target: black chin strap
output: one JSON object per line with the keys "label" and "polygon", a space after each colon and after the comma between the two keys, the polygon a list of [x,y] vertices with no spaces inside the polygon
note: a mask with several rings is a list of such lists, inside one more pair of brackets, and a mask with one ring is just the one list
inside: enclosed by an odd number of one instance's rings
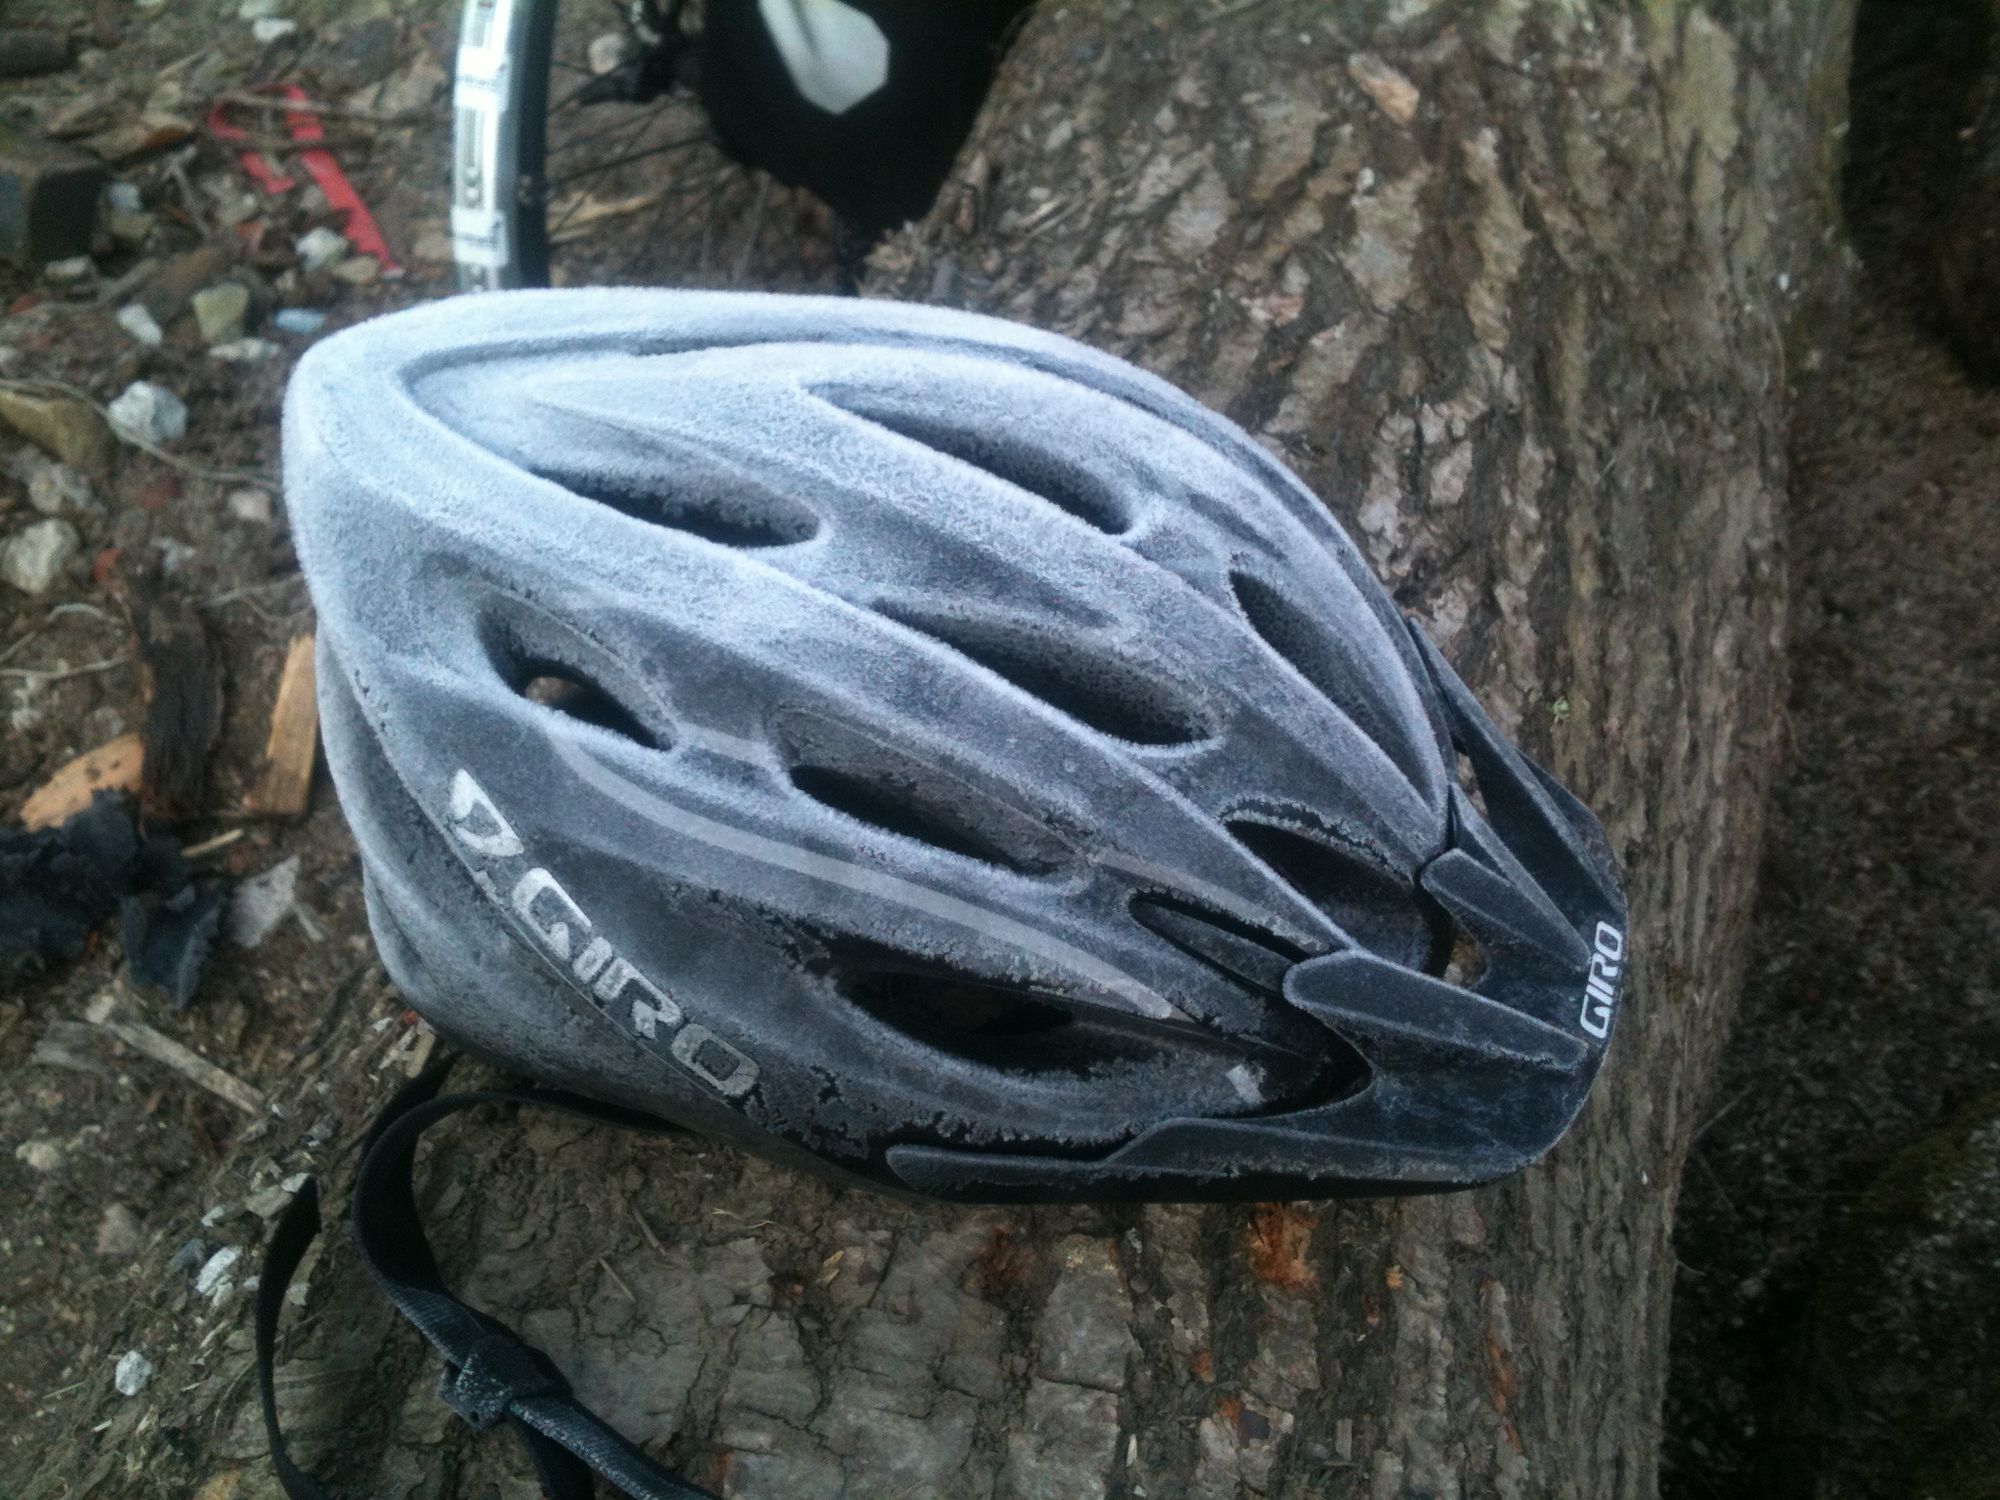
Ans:
{"label": "black chin strap", "polygon": [[[636,1500],[716,1500],[712,1495],[665,1470],[582,1406],[550,1360],[498,1320],[461,1303],[449,1293],[417,1214],[412,1165],[417,1139],[428,1127],[461,1110],[489,1102],[531,1105],[625,1128],[662,1132],[672,1128],[653,1118],[558,1091],[527,1089],[488,1090],[436,1097],[455,1058],[445,1055],[397,1093],[371,1127],[354,1189],[350,1227],[355,1244],[378,1286],[444,1357],[440,1396],[478,1431],[505,1420],[522,1440],[535,1464],[546,1500],[593,1500],[595,1472]],[[255,1338],[262,1406],[274,1469],[289,1500],[333,1500],[329,1493],[291,1460],[278,1424],[274,1378],[275,1343],[286,1292],[306,1251],[321,1231],[317,1184],[309,1180],[279,1217],[267,1248],[256,1305]]]}

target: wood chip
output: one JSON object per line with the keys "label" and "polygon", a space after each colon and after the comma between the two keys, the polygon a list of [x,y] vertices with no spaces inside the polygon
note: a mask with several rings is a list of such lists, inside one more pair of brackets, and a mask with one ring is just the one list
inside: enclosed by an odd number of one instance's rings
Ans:
{"label": "wood chip", "polygon": [[289,645],[270,725],[264,768],[257,784],[244,801],[247,812],[269,816],[296,817],[306,813],[317,746],[317,722],[313,634],[297,635]]}
{"label": "wood chip", "polygon": [[86,1019],[137,1051],[170,1068],[242,1112],[261,1119],[269,1112],[266,1100],[260,1092],[157,1030],[123,1016],[118,995],[108,990],[92,1000],[86,1011]]}
{"label": "wood chip", "polygon": [[142,780],[144,750],[138,733],[128,733],[81,755],[64,765],[28,798],[22,809],[22,823],[30,831],[56,826],[85,809],[98,790],[136,793]]}

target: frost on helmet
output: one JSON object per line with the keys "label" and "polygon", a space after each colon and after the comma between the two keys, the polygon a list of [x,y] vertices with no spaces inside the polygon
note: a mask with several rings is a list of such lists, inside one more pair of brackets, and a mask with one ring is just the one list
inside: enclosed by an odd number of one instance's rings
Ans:
{"label": "frost on helmet", "polygon": [[296,543],[320,614],[321,691],[328,755],[364,859],[372,927],[396,981],[441,1032],[531,1076],[883,1187],[985,1199],[1268,1197],[1442,1187],[1491,1179],[1537,1158],[1580,1110],[1610,1036],[1626,954],[1624,906],[1597,822],[1499,733],[1439,654],[1402,618],[1321,503],[1235,426],[1133,367],[1058,337],[971,315],[881,302],[614,290],[518,294],[416,308],[336,335],[302,361],[286,402],[285,468]]}

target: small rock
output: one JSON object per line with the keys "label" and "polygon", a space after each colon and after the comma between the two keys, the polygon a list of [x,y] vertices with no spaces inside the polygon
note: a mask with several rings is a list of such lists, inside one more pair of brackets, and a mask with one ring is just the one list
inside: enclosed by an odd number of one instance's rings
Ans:
{"label": "small rock", "polygon": [[350,247],[349,242],[345,237],[328,228],[318,227],[297,238],[294,244],[304,269],[310,272],[330,266],[346,255]]}
{"label": "small rock", "polygon": [[587,62],[591,73],[600,76],[609,74],[634,58],[639,50],[636,38],[623,31],[602,33],[593,38],[587,49]]}
{"label": "small rock", "polygon": [[163,331],[151,312],[144,304],[135,302],[122,307],[116,315],[116,320],[121,328],[139,342],[150,347],[159,347],[163,341]]}
{"label": "small rock", "polygon": [[188,416],[186,407],[174,393],[151,382],[135,381],[108,407],[113,432],[128,440],[161,446],[178,441],[185,436]]}
{"label": "small rock", "polygon": [[260,17],[251,23],[251,32],[254,40],[261,45],[268,45],[298,32],[298,23],[289,19],[277,17]]}
{"label": "small rock", "polygon": [[140,1222],[130,1209],[119,1203],[113,1203],[106,1208],[98,1226],[95,1244],[95,1253],[101,1256],[124,1259],[135,1255],[141,1247],[143,1236]]}
{"label": "small rock", "polygon": [[219,199],[216,214],[218,222],[225,227],[231,228],[247,223],[262,211],[263,205],[257,194],[247,191],[232,191]]}
{"label": "small rock", "polygon": [[332,274],[338,279],[351,285],[362,286],[374,284],[381,279],[381,265],[372,255],[354,255],[341,260],[332,266]]}
{"label": "small rock", "polygon": [[250,305],[249,289],[237,281],[223,281],[196,291],[190,300],[200,336],[204,343],[212,346],[242,338]]}
{"label": "small rock", "polygon": [[61,519],[47,519],[29,526],[0,546],[0,579],[31,596],[42,594],[61,577],[63,570],[82,548],[81,536],[69,522]]}
{"label": "small rock", "polygon": [[130,182],[114,181],[106,186],[105,197],[107,208],[113,212],[134,213],[142,211],[144,207],[143,196],[138,186]]}
{"label": "small rock", "polygon": [[258,947],[281,922],[294,905],[300,864],[299,856],[293,855],[260,874],[238,884],[233,892],[225,924],[229,937],[239,948],[252,949]]}
{"label": "small rock", "polygon": [[122,247],[135,248],[143,246],[150,237],[157,223],[157,216],[149,212],[124,213],[114,212],[106,216],[106,226],[114,241]]}
{"label": "small rock", "polygon": [[114,1373],[114,1386],[120,1395],[130,1397],[138,1394],[145,1388],[153,1373],[153,1364],[138,1350],[129,1350],[118,1359]]}
{"label": "small rock", "polygon": [[295,1190],[289,1190],[281,1185],[275,1184],[252,1192],[244,1199],[244,1208],[258,1218],[268,1220],[280,1213],[293,1198]]}
{"label": "small rock", "polygon": [[208,352],[211,358],[234,363],[254,363],[272,358],[281,352],[280,347],[271,341],[255,337],[245,337],[212,346]]}
{"label": "small rock", "polygon": [[205,1242],[197,1238],[183,1243],[169,1260],[167,1268],[170,1274],[192,1276],[206,1261],[208,1250]]}
{"label": "small rock", "polygon": [[88,403],[69,396],[0,390],[0,419],[58,459],[88,474],[101,474],[110,461],[110,436],[101,417]]}
{"label": "small rock", "polygon": [[243,1253],[240,1247],[225,1246],[212,1254],[201,1267],[195,1278],[194,1289],[198,1294],[217,1301],[235,1287],[234,1270]]}
{"label": "small rock", "polygon": [[345,34],[319,48],[309,63],[322,88],[345,93],[379,82],[395,68],[401,52],[398,23],[392,16],[380,16],[364,22]]}
{"label": "small rock", "polygon": [[271,497],[264,491],[251,486],[231,491],[226,500],[227,509],[232,516],[239,520],[255,524],[269,524],[272,518]]}
{"label": "small rock", "polygon": [[32,1170],[44,1173],[52,1173],[60,1169],[64,1159],[62,1150],[55,1142],[44,1139],[26,1141],[16,1149],[14,1156]]}
{"label": "small rock", "polygon": [[412,250],[413,259],[434,264],[446,264],[454,259],[454,246],[449,233],[440,229],[429,229],[418,235]]}
{"label": "small rock", "polygon": [[87,479],[75,469],[58,461],[41,459],[32,466],[27,481],[27,493],[31,505],[44,515],[53,516],[95,514],[99,508]]}
{"label": "small rock", "polygon": [[323,311],[307,308],[283,308],[274,314],[272,320],[273,326],[284,333],[309,336],[319,333],[326,324],[327,316]]}
{"label": "small rock", "polygon": [[151,543],[160,556],[160,571],[163,576],[172,576],[180,572],[199,555],[196,547],[172,537],[160,537]]}
{"label": "small rock", "polygon": [[74,284],[95,275],[95,264],[87,254],[48,262],[43,268],[46,279],[59,284]]}

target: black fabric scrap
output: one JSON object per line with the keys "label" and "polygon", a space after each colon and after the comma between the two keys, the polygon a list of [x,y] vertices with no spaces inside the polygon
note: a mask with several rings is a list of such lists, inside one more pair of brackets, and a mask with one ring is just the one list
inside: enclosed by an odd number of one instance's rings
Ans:
{"label": "black fabric scrap", "polygon": [[221,917],[224,893],[216,883],[196,881],[172,834],[155,828],[142,839],[126,801],[112,792],[99,792],[89,805],[56,828],[28,832],[0,829],[0,978],[15,980],[80,957],[90,932],[118,912],[130,981],[163,990],[177,1010],[191,1004]]}
{"label": "black fabric scrap", "polygon": [[0,829],[0,973],[13,979],[80,956],[90,931],[114,912],[133,884],[138,858],[138,839],[128,810],[116,795],[100,791],[89,806],[56,828],[29,832]]}

